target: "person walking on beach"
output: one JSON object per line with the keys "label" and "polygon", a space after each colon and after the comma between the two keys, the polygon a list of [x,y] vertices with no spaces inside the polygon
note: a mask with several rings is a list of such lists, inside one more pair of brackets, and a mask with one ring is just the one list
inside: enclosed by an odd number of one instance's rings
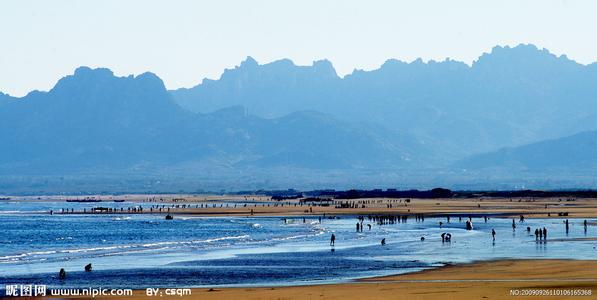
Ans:
{"label": "person walking on beach", "polygon": [[331,237],[330,244],[331,246],[335,246],[335,240],[336,238],[334,234],[332,234]]}
{"label": "person walking on beach", "polygon": [[496,232],[493,228],[492,230],[492,236],[494,242],[495,240]]}

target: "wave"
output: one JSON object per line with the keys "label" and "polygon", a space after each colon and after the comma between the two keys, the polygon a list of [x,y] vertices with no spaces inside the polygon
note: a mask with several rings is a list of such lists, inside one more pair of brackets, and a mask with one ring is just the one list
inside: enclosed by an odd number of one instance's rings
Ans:
{"label": "wave", "polygon": [[20,258],[29,256],[42,255],[53,254],[57,252],[55,251],[39,251],[37,252],[31,252],[14,255],[0,256],[0,261],[5,260],[17,259]]}
{"label": "wave", "polygon": [[292,240],[296,239],[313,237],[321,235],[325,233],[325,231],[320,231],[314,234],[303,234],[285,237],[273,238],[272,241],[281,241]]}
{"label": "wave", "polygon": [[0,215],[4,215],[23,214],[39,214],[43,213],[45,214],[50,212],[46,211],[26,211],[28,210],[22,211],[16,210],[13,210],[9,211],[0,211]]}
{"label": "wave", "polygon": [[[24,253],[12,255],[2,256],[0,258],[0,263],[9,262],[21,261],[25,258],[38,255],[63,254],[73,254],[95,252],[107,252],[109,253],[101,253],[100,256],[111,255],[118,255],[118,253],[124,253],[136,251],[159,250],[154,248],[159,247],[177,245],[202,244],[203,243],[212,243],[220,241],[246,239],[251,237],[248,235],[241,235],[237,236],[228,236],[201,240],[185,241],[168,241],[143,244],[121,245],[85,248],[56,250],[33,252]],[[122,250],[124,249],[136,249],[124,252],[110,252],[112,250]]]}

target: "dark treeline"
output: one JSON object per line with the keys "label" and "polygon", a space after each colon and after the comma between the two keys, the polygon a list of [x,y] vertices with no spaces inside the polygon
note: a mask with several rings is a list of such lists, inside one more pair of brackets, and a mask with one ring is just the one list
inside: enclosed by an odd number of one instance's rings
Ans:
{"label": "dark treeline", "polygon": [[487,197],[520,198],[527,198],[562,197],[585,198],[597,198],[597,190],[570,190],[552,191],[530,190],[504,191],[452,191],[448,189],[440,188],[436,188],[429,190],[406,190],[388,189],[384,190],[380,189],[364,190],[353,189],[344,191],[329,190],[298,191],[293,189],[268,191],[263,190],[253,191],[244,191],[236,194],[253,194],[271,196],[273,200],[295,199],[305,197],[322,197],[339,199],[378,198],[417,198],[421,199],[440,198],[464,198]]}

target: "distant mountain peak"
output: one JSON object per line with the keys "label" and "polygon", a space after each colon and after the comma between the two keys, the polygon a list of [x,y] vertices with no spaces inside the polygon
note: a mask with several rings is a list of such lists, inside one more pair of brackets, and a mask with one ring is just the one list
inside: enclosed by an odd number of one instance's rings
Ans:
{"label": "distant mountain peak", "polygon": [[565,55],[558,56],[552,53],[546,48],[540,48],[533,44],[519,44],[511,48],[509,45],[501,46],[495,46],[489,53],[485,52],[475,61],[473,62],[473,66],[482,66],[487,65],[492,67],[500,67],[509,66],[520,67],[524,64],[530,64],[546,66],[559,61],[570,64],[579,64]]}
{"label": "distant mountain peak", "polygon": [[91,68],[86,66],[82,66],[80,67],[79,67],[75,70],[73,75],[76,76],[106,76],[110,77],[114,76],[113,72],[110,69],[106,68]]}
{"label": "distant mountain peak", "polygon": [[163,89],[165,89],[165,86],[161,78],[160,78],[155,74],[151,72],[145,72],[141,74],[140,74],[135,77],[136,80],[142,81],[146,83],[151,84],[154,86],[158,87],[158,86]]}
{"label": "distant mountain peak", "polygon": [[69,90],[73,88],[93,90],[100,89],[107,89],[118,88],[118,82],[134,82],[145,89],[156,91],[165,90],[165,86],[162,80],[155,74],[151,72],[146,72],[136,76],[132,75],[126,76],[117,76],[108,68],[92,68],[85,66],[83,66],[76,69],[72,75],[65,76],[59,80],[52,90],[52,91],[57,92],[63,90]]}
{"label": "distant mountain peak", "polygon": [[337,77],[337,73],[333,65],[330,61],[326,59],[321,59],[323,60],[318,60],[313,62],[312,66],[315,70],[315,71],[332,75]]}
{"label": "distant mountain peak", "polygon": [[6,104],[16,99],[7,94],[0,92],[0,105]]}
{"label": "distant mountain peak", "polygon": [[82,66],[77,68],[72,75],[68,75],[60,79],[52,89],[51,91],[56,92],[64,90],[69,90],[74,87],[81,88],[87,86],[96,86],[104,84],[107,81],[114,79],[115,77],[113,73],[110,69],[104,68],[96,68],[94,69],[86,66]]}
{"label": "distant mountain peak", "polygon": [[241,62],[240,66],[241,68],[246,67],[255,67],[259,65],[257,61],[252,57],[251,56],[247,56],[244,61]]}

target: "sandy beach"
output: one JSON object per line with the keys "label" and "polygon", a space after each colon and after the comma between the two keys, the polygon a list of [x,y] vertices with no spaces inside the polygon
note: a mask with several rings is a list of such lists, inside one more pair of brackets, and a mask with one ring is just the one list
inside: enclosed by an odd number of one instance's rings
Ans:
{"label": "sandy beach", "polygon": [[[571,298],[594,299],[597,291],[597,260],[498,260],[494,261],[450,266],[403,275],[364,279],[355,283],[285,287],[271,287],[192,289],[192,294],[183,298],[224,300],[243,299],[341,299],[346,300],[359,299],[514,299],[518,298],[531,299],[567,299]],[[126,299],[147,297],[144,290],[136,290],[133,297],[126,297]],[[556,294],[551,296],[521,296],[526,293],[546,293]],[[581,293],[589,296],[561,296],[562,293]]]}
{"label": "sandy beach", "polygon": [[[337,208],[333,206],[324,207],[316,206],[309,210],[308,205],[297,206],[293,204],[281,206],[264,206],[233,208],[220,207],[199,209],[180,209],[173,212],[177,213],[203,215],[250,215],[250,210],[253,209],[253,215],[318,215],[323,213],[330,214],[403,214],[413,215],[418,214],[431,215],[454,214],[500,214],[516,216],[521,214],[533,218],[561,217],[559,213],[567,213],[566,218],[582,218],[597,217],[597,199],[576,199],[567,201],[560,198],[520,199],[500,198],[450,199],[412,199],[406,204],[403,199],[375,199],[336,200],[351,203],[355,203],[361,207],[349,208]],[[361,206],[363,202],[376,202],[364,204],[365,208]],[[392,207],[386,207],[392,203]]]}
{"label": "sandy beach", "polygon": [[[117,196],[87,196],[102,201],[97,203],[98,208],[115,200],[124,200],[133,206],[137,203],[151,204],[162,207],[163,211],[153,210],[145,210],[136,213],[164,213],[204,216],[248,216],[252,215],[257,216],[315,216],[324,214],[333,215],[380,214],[397,214],[408,215],[423,214],[428,216],[450,214],[465,214],[505,216],[517,217],[523,215],[528,218],[592,218],[597,217],[597,199],[589,198],[478,198],[418,199],[384,198],[335,199],[336,203],[342,202],[349,204],[350,208],[339,208],[334,203],[327,206],[311,205],[307,203],[301,204],[297,199],[276,201],[266,196],[254,195],[250,196],[190,195],[121,195]],[[22,198],[14,198],[15,201],[62,201],[86,198],[82,197],[47,196],[34,198],[30,197]],[[126,211],[122,212],[116,211],[110,213],[133,213]],[[197,205],[205,206],[197,209]],[[77,210],[73,213],[83,213]],[[240,202],[236,206],[233,202]]]}
{"label": "sandy beach", "polygon": [[[253,287],[223,288],[216,285],[212,288],[194,288],[191,295],[183,298],[224,300],[231,299],[458,299],[509,299],[522,297],[528,299],[567,299],[571,293],[592,294],[581,298],[592,299],[597,291],[597,261],[586,257],[591,254],[585,250],[583,260],[549,259],[539,256],[534,259],[501,260],[501,258],[518,257],[506,255],[490,257],[495,260],[481,261],[468,264],[454,264],[407,274],[368,278],[341,283],[299,286],[281,286],[267,287],[260,285]],[[99,219],[108,214],[113,226],[117,226],[111,214],[129,214],[133,217],[157,217],[150,214],[164,215],[170,212],[175,219],[186,220],[193,216],[227,217],[251,216],[255,218],[271,216],[293,216],[299,220],[304,216],[315,220],[324,213],[328,216],[342,215],[342,219],[351,215],[382,215],[387,214],[438,216],[449,214],[466,216],[473,215],[477,218],[490,217],[492,226],[498,226],[504,222],[509,226],[510,221],[501,218],[517,218],[521,215],[536,221],[558,218],[577,219],[573,228],[577,235],[556,235],[555,231],[562,230],[561,220],[551,220],[556,223],[553,236],[548,243],[536,243],[521,232],[518,238],[527,241],[526,252],[533,253],[547,250],[554,251],[570,243],[576,247],[582,243],[595,243],[595,236],[583,236],[579,226],[582,218],[597,218],[597,199],[537,198],[407,199],[369,198],[337,201],[329,206],[312,205],[294,200],[274,201],[266,196],[185,196],[177,195],[153,197],[139,195],[126,198],[125,206],[144,205],[143,212],[116,211],[109,213],[95,213]],[[509,230],[499,232],[498,248],[507,240],[513,239]],[[17,199],[17,201],[65,201],[64,197],[53,197],[48,199]],[[148,298],[144,290],[136,290],[131,298]],[[113,199],[102,199],[91,205],[109,206]],[[163,207],[162,212],[148,209],[148,207]],[[589,230],[597,224],[591,219],[588,223]],[[348,203],[349,208],[340,208],[339,202]],[[466,238],[459,236],[454,248]],[[78,210],[64,214],[82,214]],[[534,293],[542,293],[536,296],[527,296]],[[274,218],[272,222],[282,222]],[[259,223],[265,223],[265,217]],[[404,230],[406,225],[399,225]],[[444,252],[452,247],[445,247]]]}

